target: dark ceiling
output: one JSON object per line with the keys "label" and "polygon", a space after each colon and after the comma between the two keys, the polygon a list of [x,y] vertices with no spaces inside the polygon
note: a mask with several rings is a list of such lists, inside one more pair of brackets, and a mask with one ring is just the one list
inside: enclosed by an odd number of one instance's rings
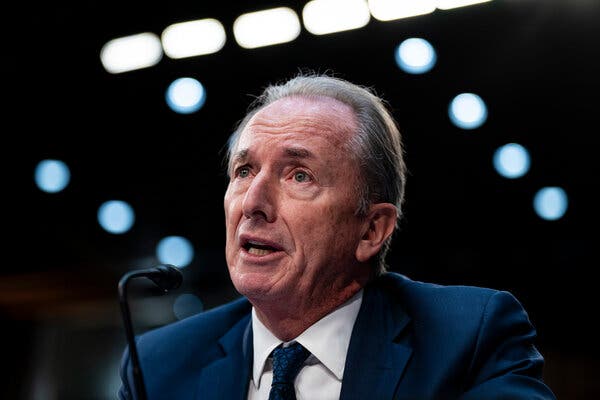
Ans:
{"label": "dark ceiling", "polygon": [[[266,84],[292,76],[300,70],[327,72],[372,87],[390,102],[405,139],[409,175],[405,216],[390,255],[391,268],[415,278],[448,283],[479,284],[512,291],[526,304],[544,340],[557,345],[570,333],[562,328],[588,316],[597,243],[597,163],[600,50],[600,5],[594,1],[498,1],[392,22],[372,21],[363,29],[316,37],[305,30],[291,43],[251,50],[240,49],[233,38],[232,22],[241,13],[284,4],[301,14],[302,4],[288,1],[232,2],[174,2],[162,6],[132,2],[91,1],[69,4],[24,5],[10,15],[2,64],[4,83],[4,169],[9,185],[3,197],[9,202],[4,214],[8,261],[1,272],[7,291],[0,306],[10,318],[31,318],[55,296],[71,301],[115,297],[117,278],[128,270],[155,264],[154,246],[165,234],[188,237],[196,248],[196,259],[186,270],[187,284],[199,294],[212,293],[212,306],[233,296],[223,257],[224,234],[222,196],[227,183],[220,160],[227,136],[252,99]],[[170,23],[205,17],[217,18],[225,25],[229,41],[217,54],[181,60],[162,59],[155,67],[112,76],[103,69],[99,57],[100,48],[112,38],[146,31],[158,34]],[[394,64],[393,51],[401,41],[414,35],[428,39],[438,51],[438,62],[431,72],[422,76],[405,74]],[[163,94],[171,81],[184,75],[200,79],[207,91],[207,104],[196,114],[180,115],[169,111]],[[448,103],[456,93],[477,92],[486,102],[490,113],[485,125],[471,132],[454,128],[447,116]],[[533,161],[530,172],[521,179],[507,180],[495,174],[491,162],[495,148],[513,141],[528,147]],[[136,211],[134,228],[122,236],[105,233],[95,221],[99,204],[114,198],[128,201]],[[65,191],[55,194],[41,193],[33,183],[33,169],[42,158],[62,158],[71,169],[72,181]],[[569,194],[569,210],[561,220],[550,222],[539,219],[532,210],[532,196],[540,187],[561,185]],[[43,289],[64,293],[62,297],[41,293],[27,304],[17,295]]]}

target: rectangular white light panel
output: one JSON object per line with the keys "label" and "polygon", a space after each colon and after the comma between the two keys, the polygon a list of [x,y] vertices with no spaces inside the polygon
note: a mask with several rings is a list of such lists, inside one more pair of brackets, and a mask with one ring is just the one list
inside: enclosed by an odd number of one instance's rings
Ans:
{"label": "rectangular white light panel", "polygon": [[101,50],[100,55],[101,62],[107,72],[114,74],[149,67],[158,63],[162,58],[163,53],[159,37],[153,33],[146,32],[134,35],[118,38],[111,40],[104,45]]}
{"label": "rectangular white light panel", "polygon": [[233,27],[234,36],[237,42],[241,47],[249,49],[254,48],[289,42],[295,39],[299,36],[301,28],[299,19],[297,15],[292,9],[285,7],[279,7],[240,15],[234,22]]}
{"label": "rectangular white light panel", "polygon": [[202,55],[218,52],[224,45],[226,41],[226,34],[223,25],[216,19],[209,18],[205,19],[197,20],[173,24],[164,29],[161,36],[162,45],[165,53],[171,58],[177,59]]}
{"label": "rectangular white light panel", "polygon": [[455,8],[477,4],[492,1],[490,0],[438,0],[438,3],[437,8],[445,10]]}
{"label": "rectangular white light panel", "polygon": [[381,21],[388,21],[422,15],[431,13],[437,8],[437,0],[369,0],[368,5],[371,13],[374,18]]}
{"label": "rectangular white light panel", "polygon": [[370,21],[370,14],[369,9],[365,0],[314,0],[308,2],[303,9],[303,20],[305,28],[313,34],[320,35],[360,28],[365,26]]}

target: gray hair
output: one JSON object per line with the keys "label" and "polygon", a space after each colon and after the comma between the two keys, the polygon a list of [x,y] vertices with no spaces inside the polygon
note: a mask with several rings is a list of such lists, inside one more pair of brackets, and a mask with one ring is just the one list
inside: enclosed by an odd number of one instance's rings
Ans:
{"label": "gray hair", "polygon": [[[347,145],[355,156],[361,168],[362,174],[358,189],[360,194],[356,212],[357,216],[366,216],[372,203],[393,203],[397,210],[396,228],[401,217],[406,178],[406,168],[404,160],[401,135],[396,123],[384,100],[377,96],[372,89],[354,84],[343,79],[326,75],[312,74],[301,74],[285,82],[268,86],[252,103],[246,116],[242,119],[229,139],[227,158],[230,172],[233,152],[234,152],[241,133],[253,116],[266,106],[284,97],[297,96],[312,98],[317,97],[328,97],[350,106],[354,111],[358,125],[356,133]],[[376,274],[378,275],[386,271],[385,257],[389,249],[392,237],[390,236],[386,241],[377,256]]]}

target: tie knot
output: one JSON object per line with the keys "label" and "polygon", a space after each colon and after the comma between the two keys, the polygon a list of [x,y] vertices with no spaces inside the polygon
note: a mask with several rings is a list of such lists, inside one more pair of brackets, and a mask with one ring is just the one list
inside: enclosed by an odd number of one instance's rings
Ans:
{"label": "tie knot", "polygon": [[297,342],[285,347],[280,346],[273,350],[273,384],[293,384],[295,378],[309,354],[309,351]]}

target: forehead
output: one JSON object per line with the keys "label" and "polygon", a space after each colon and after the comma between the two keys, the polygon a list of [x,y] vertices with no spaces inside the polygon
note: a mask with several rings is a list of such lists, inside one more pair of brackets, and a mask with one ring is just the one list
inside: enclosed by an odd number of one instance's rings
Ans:
{"label": "forehead", "polygon": [[311,139],[324,140],[335,146],[344,145],[354,133],[357,125],[355,114],[350,106],[337,100],[326,97],[308,97],[293,96],[278,100],[268,105],[251,118],[241,134],[237,145],[238,150],[248,147],[255,138],[259,137],[274,140],[292,140],[311,141]]}

